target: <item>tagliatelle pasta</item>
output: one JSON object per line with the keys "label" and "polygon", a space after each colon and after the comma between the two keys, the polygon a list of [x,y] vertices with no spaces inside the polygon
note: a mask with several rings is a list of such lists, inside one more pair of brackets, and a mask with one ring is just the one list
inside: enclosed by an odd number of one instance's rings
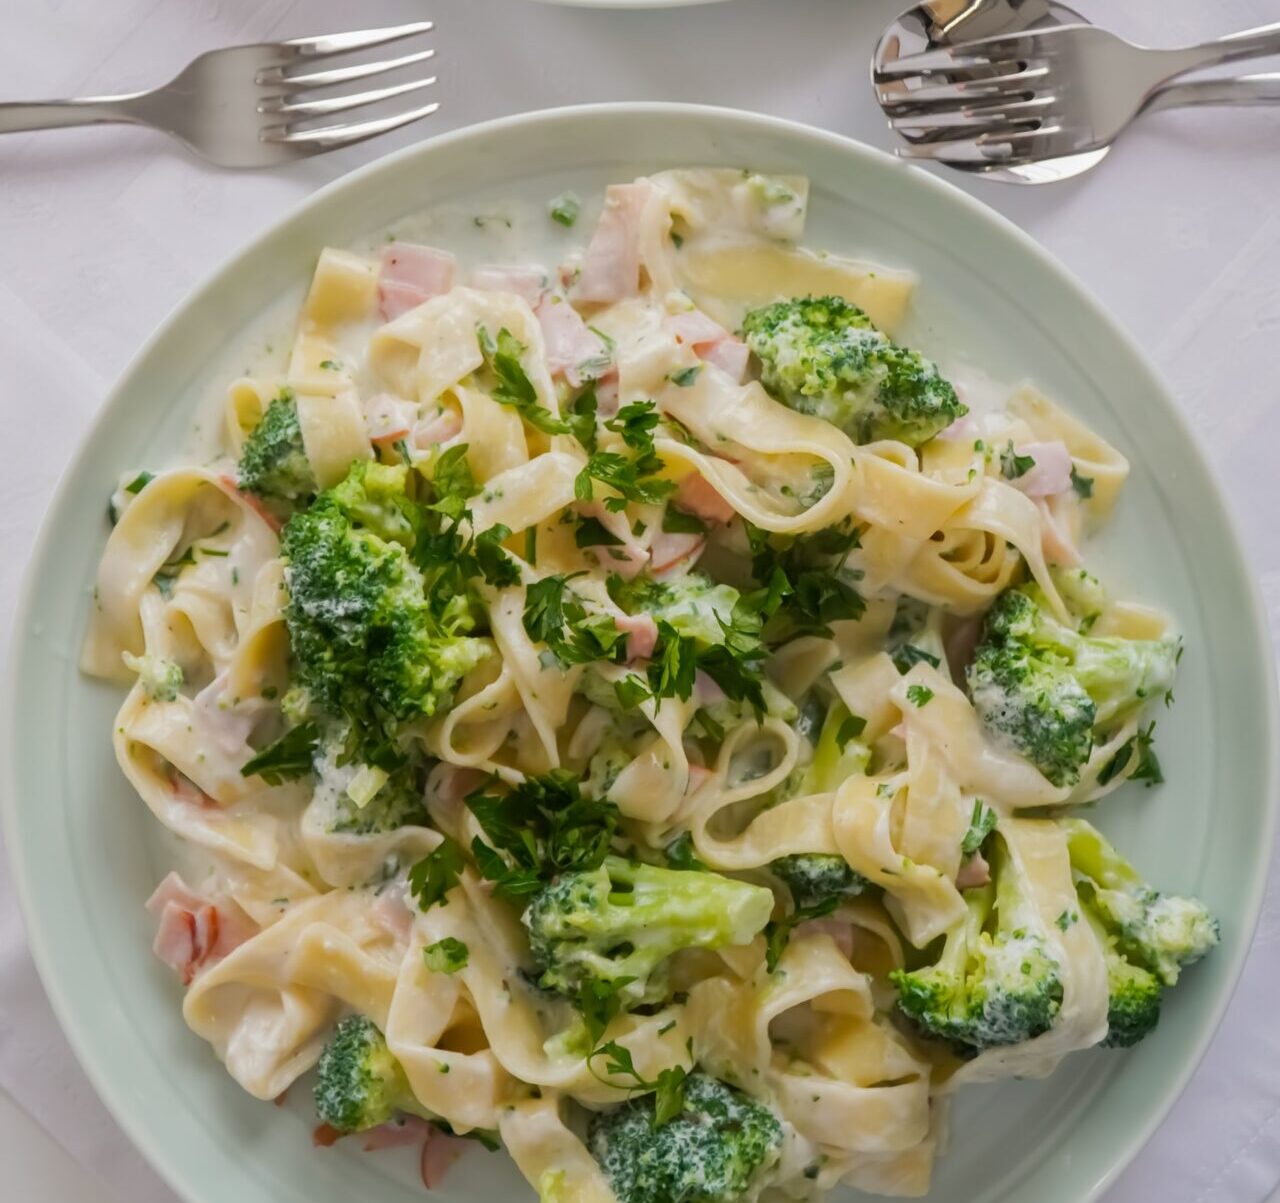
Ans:
{"label": "tagliatelle pasta", "polygon": [[1160,896],[1067,808],[1160,774],[1143,705],[1168,694],[1180,644],[1159,611],[1112,599],[1083,567],[1085,538],[1115,506],[1128,468],[1122,454],[1029,385],[982,407],[903,338],[914,275],[802,248],[808,182],[745,172],[688,169],[610,187],[597,228],[554,274],[526,264],[460,266],[447,251],[394,241],[375,257],[323,249],[287,356],[229,385],[220,453],[208,464],[126,474],[116,494],[81,662],[87,673],[130,685],[112,735],[120,767],[152,814],[188,850],[192,886],[171,873],[152,896],[157,952],[183,979],[185,1019],[248,1092],[269,1100],[314,1070],[320,1142],[369,1131],[371,1146],[460,1137],[503,1144],[544,1203],[704,1203],[820,1195],[843,1184],[880,1195],[925,1195],[950,1099],[965,1083],[1048,1074],[1072,1050],[1139,1040],[1154,1024],[1161,992],[1217,935],[1194,901]]}

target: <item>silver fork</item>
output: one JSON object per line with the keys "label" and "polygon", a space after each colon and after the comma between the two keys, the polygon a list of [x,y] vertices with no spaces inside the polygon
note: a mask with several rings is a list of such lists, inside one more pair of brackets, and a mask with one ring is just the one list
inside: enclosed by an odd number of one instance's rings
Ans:
{"label": "silver fork", "polygon": [[226,167],[266,167],[347,146],[429,116],[440,107],[434,102],[373,119],[314,126],[311,121],[420,92],[436,83],[435,76],[412,79],[371,90],[327,95],[324,90],[430,61],[436,52],[431,47],[381,61],[310,69],[336,56],[431,32],[434,22],[420,21],[389,27],[225,48],[196,57],[173,81],[153,90],[114,96],[32,102],[0,103],[0,134],[103,123],[143,124],[169,133],[211,162]]}
{"label": "silver fork", "polygon": [[1167,82],[1185,73],[1231,61],[1280,53],[1280,24],[1273,24],[1196,46],[1168,50],[1137,47],[1105,31],[1083,24],[976,40],[879,63],[872,76],[878,99],[893,128],[910,143],[897,152],[904,157],[936,160],[968,167],[1001,167],[1090,151],[1108,146],[1141,111],[1190,103],[1256,103],[1276,100],[1275,76],[1261,76],[1244,80],[1204,81],[1166,87]]}

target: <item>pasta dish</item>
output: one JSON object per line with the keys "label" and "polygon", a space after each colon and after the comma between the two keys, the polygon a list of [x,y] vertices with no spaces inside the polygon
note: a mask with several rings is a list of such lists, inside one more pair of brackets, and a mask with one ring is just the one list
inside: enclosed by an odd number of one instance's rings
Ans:
{"label": "pasta dish", "polygon": [[[146,904],[157,924],[155,952],[181,979],[183,1017],[249,1094],[272,1101],[307,1074],[322,1144],[415,1145],[429,1187],[464,1150],[504,1147],[544,1203],[698,1203],[821,1197],[842,1183],[876,1195],[923,1196],[946,1140],[948,1100],[968,1083],[1047,1075],[1073,1050],[1134,1045],[1155,1029],[1165,991],[1218,941],[1218,923],[1198,900],[1160,891],[1077,810],[1129,782],[1160,783],[1151,714],[1170,703],[1181,641],[1169,617],[1109,592],[1088,567],[1087,542],[1118,501],[1128,470],[1123,454],[1029,384],[989,395],[902,342],[916,281],[909,272],[805,249],[806,180],[698,168],[608,187],[588,235],[554,265],[465,263],[445,250],[397,238],[371,254],[322,250],[287,355],[230,384],[218,449],[165,470],[128,472],[116,492],[83,655],[84,671],[129,687],[112,735],[120,769],[165,830],[173,868]],[[566,244],[588,223],[585,203],[565,193],[538,218]]]}

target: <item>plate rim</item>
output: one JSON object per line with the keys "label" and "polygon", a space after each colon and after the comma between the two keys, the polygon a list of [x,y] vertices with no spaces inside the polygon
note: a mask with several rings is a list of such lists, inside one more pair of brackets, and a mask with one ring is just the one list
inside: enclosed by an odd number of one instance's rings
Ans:
{"label": "plate rim", "polygon": [[[798,121],[734,107],[680,102],[626,101],[545,107],[463,126],[397,149],[343,174],[301,199],[188,289],[131,356],[103,398],[53,488],[33,540],[17,594],[0,697],[0,827],[27,945],[58,1025],[98,1097],[147,1164],[187,1203],[203,1203],[196,1186],[181,1173],[179,1161],[151,1143],[142,1111],[134,1112],[99,1060],[91,1041],[74,1020],[70,984],[60,982],[43,942],[45,937],[18,842],[16,746],[19,693],[17,643],[30,625],[36,600],[37,567],[46,555],[55,515],[121,397],[124,385],[201,296],[244,269],[258,251],[335,192],[355,187],[390,166],[461,142],[526,126],[570,120],[607,120],[613,117],[678,120],[689,117],[767,131],[823,145],[845,156],[870,158],[894,170],[910,173],[915,185],[931,191],[994,227],[1049,274],[1073,301],[1104,324],[1163,403],[1207,482],[1213,504],[1229,538],[1231,559],[1246,585],[1247,623],[1251,646],[1262,650],[1263,727],[1273,732],[1280,726],[1277,672],[1259,584],[1248,557],[1237,517],[1210,461],[1174,395],[1133,335],[1074,273],[1016,223],[950,181],[852,137]],[[1280,756],[1273,738],[1261,750],[1262,781],[1267,797],[1250,872],[1252,882],[1239,928],[1241,937],[1202,1029],[1164,1097],[1135,1130],[1104,1173],[1088,1186],[1079,1203],[1094,1203],[1132,1162],[1179,1101],[1218,1031],[1239,985],[1260,917],[1280,810]],[[666,4],[699,3],[703,0],[666,0]],[[567,0],[579,8],[591,0]]]}

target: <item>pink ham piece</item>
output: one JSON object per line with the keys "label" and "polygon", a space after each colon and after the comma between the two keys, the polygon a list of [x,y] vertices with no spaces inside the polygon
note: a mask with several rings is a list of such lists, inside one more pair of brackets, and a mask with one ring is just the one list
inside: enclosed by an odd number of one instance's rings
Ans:
{"label": "pink ham piece", "polygon": [[938,433],[937,437],[945,441],[954,442],[976,441],[979,433],[979,428],[972,414],[958,419]]}
{"label": "pink ham piece", "polygon": [[505,292],[517,295],[533,308],[538,305],[547,284],[547,275],[542,269],[534,267],[508,266],[481,266],[473,272],[471,286],[479,291]]}
{"label": "pink ham piece", "polygon": [[645,566],[649,559],[649,553],[634,537],[625,513],[615,513],[598,501],[579,503],[578,510],[583,517],[595,517],[609,533],[620,540],[620,544],[593,548],[602,564],[626,580],[634,578]]}
{"label": "pink ham piece", "polygon": [[392,1148],[411,1146],[430,1139],[435,1130],[427,1121],[417,1116],[404,1114],[397,1119],[389,1121],[368,1130],[364,1134],[363,1150],[367,1152],[374,1152]]}
{"label": "pink ham piece", "polygon": [[535,311],[541,327],[546,348],[546,362],[551,375],[560,375],[573,387],[578,388],[588,379],[602,376],[611,366],[604,344],[598,335],[592,332],[570,303],[562,297],[548,295],[541,300]]}
{"label": "pink ham piece", "polygon": [[431,1127],[423,1144],[420,1160],[420,1171],[423,1184],[429,1191],[440,1185],[452,1164],[467,1151],[470,1142],[462,1138],[445,1133]]}
{"label": "pink ham piece", "polygon": [[597,416],[602,419],[615,416],[620,406],[618,370],[614,366],[596,381]]}
{"label": "pink ham piece", "polygon": [[378,282],[381,315],[385,321],[391,321],[435,296],[447,293],[452,286],[456,262],[451,254],[429,247],[409,243],[393,242],[383,250]]}
{"label": "pink ham piece", "polygon": [[685,794],[690,795],[695,794],[713,775],[710,770],[701,765],[694,763],[689,763],[688,781],[686,785]]}
{"label": "pink ham piece", "polygon": [[627,658],[629,663],[650,658],[656,645],[658,633],[656,622],[649,614],[625,615],[621,614],[614,617],[618,629],[627,635]]}
{"label": "pink ham piece", "polygon": [[659,532],[655,537],[650,550],[652,565],[651,571],[654,579],[661,579],[680,569],[687,570],[693,567],[706,544],[706,537],[700,534]]}
{"label": "pink ham piece", "polygon": [[426,450],[448,441],[461,433],[463,423],[460,413],[448,407],[442,412],[433,414],[418,421],[412,429],[412,442],[415,447]]}
{"label": "pink ham piece", "polygon": [[681,481],[674,498],[674,504],[680,509],[693,514],[707,522],[714,524],[727,524],[735,515],[736,511],[705,478],[695,471],[688,474]]}
{"label": "pink ham piece", "polygon": [[639,242],[641,218],[652,189],[648,181],[630,184],[609,186],[606,192],[605,206],[583,259],[574,292],[575,299],[587,303],[612,303],[634,295],[639,291],[641,263]]}
{"label": "pink ham piece", "polygon": [[1033,466],[1021,476],[1012,480],[1013,486],[1032,498],[1053,496],[1065,492],[1071,488],[1072,459],[1066,445],[1060,441],[1023,444],[1015,447],[1015,453],[1020,456],[1029,456],[1035,461]]}
{"label": "pink ham piece", "polygon": [[160,918],[152,950],[160,960],[178,972],[184,985],[189,985],[198,969],[211,962],[221,959],[254,935],[258,928],[231,899],[210,900],[192,890],[178,874],[171,872],[159,885],[145,904],[148,911]]}
{"label": "pink ham piece", "polygon": [[990,881],[990,867],[980,853],[974,853],[962,865],[957,875],[955,883],[957,889],[962,890],[984,886]]}
{"label": "pink ham piece", "polygon": [[689,347],[703,360],[723,370],[739,384],[744,380],[749,360],[749,350],[746,345],[701,311],[694,310],[669,316],[663,320],[663,328],[675,336],[678,342]]}
{"label": "pink ham piece", "polygon": [[365,401],[364,406],[366,428],[370,439],[373,443],[388,444],[407,437],[417,420],[418,404],[386,393],[379,393]]}
{"label": "pink ham piece", "polygon": [[410,936],[414,918],[414,911],[406,904],[404,889],[393,886],[382,891],[376,898],[371,908],[374,917],[381,926],[396,940],[407,943]]}
{"label": "pink ham piece", "polygon": [[229,496],[247,506],[275,533],[279,533],[283,525],[282,521],[268,510],[262,501],[253,494],[240,490],[236,478],[228,474],[220,474],[217,482]]}

